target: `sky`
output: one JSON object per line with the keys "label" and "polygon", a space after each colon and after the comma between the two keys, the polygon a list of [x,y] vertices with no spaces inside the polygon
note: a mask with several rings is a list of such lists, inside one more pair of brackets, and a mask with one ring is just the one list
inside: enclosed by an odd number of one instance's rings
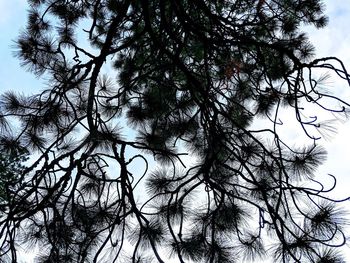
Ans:
{"label": "sky", "polygon": [[[40,90],[43,86],[44,81],[38,79],[33,75],[20,67],[19,62],[13,55],[13,41],[18,35],[25,25],[27,5],[25,0],[0,0],[0,8],[1,12],[0,19],[0,93],[9,90],[14,90],[28,94],[34,93]],[[350,4],[348,0],[326,0],[325,3],[327,8],[326,13],[329,17],[330,21],[327,27],[320,30],[311,29],[306,27],[308,33],[311,41],[316,48],[317,57],[330,56],[335,56],[341,59],[350,71]],[[326,180],[328,172],[335,175],[338,181],[338,185],[334,193],[338,198],[345,198],[350,196],[350,122],[338,123],[338,133],[330,140],[322,142],[328,151],[328,158],[324,165],[319,169],[318,178]],[[346,84],[330,80],[328,86],[333,92],[346,100],[350,101],[350,87],[346,87]],[[347,261],[350,262],[350,246],[344,249]],[[344,204],[349,211],[349,220],[350,218],[350,201]]]}

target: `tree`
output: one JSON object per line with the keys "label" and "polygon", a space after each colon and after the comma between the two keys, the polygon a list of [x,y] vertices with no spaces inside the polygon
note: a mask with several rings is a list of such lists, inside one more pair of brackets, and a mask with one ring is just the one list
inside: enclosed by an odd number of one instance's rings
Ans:
{"label": "tree", "polygon": [[6,207],[11,196],[11,190],[13,190],[11,186],[17,181],[26,168],[23,164],[27,159],[27,154],[26,150],[21,148],[17,148],[15,152],[1,147],[0,160],[0,211],[2,212],[6,211]]}
{"label": "tree", "polygon": [[[270,254],[279,262],[345,262],[336,249],[346,243],[343,227],[347,222],[338,204],[341,200],[332,199],[329,195],[336,185],[336,177],[328,175],[335,183],[329,187],[316,178],[317,168],[326,159],[326,152],[319,142],[333,127],[322,119],[323,114],[331,114],[339,118],[347,117],[350,104],[344,100],[324,90],[322,84],[329,73],[350,84],[349,76],[341,60],[334,57],[314,58],[313,49],[301,27],[307,23],[321,29],[328,23],[320,0],[242,0],[220,1],[194,0],[189,1],[161,0],[30,0],[28,24],[17,40],[17,55],[26,69],[49,80],[46,89],[34,96],[25,96],[11,91],[1,94],[0,121],[6,128],[15,118],[19,125],[1,138],[1,144],[27,148],[36,158],[14,185],[8,208],[0,221],[1,251],[16,263],[18,246],[40,244],[38,262],[167,262],[170,257],[182,262],[232,262],[253,261]],[[280,131],[293,120],[298,123],[299,137],[309,139],[293,146]],[[319,116],[308,117],[310,106],[321,111]]]}

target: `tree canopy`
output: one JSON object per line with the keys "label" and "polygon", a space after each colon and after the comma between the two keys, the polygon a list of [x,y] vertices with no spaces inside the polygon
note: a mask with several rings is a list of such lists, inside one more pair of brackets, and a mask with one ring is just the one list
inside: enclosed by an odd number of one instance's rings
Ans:
{"label": "tree canopy", "polygon": [[25,149],[17,148],[16,151],[7,151],[7,148],[1,148],[0,159],[0,213],[6,211],[7,203],[11,195],[12,186],[23,172],[25,168],[23,164],[27,159],[27,152]]}
{"label": "tree canopy", "polygon": [[[316,114],[331,114],[339,118],[347,117],[350,104],[323,88],[323,82],[330,73],[349,86],[349,75],[340,59],[333,57],[315,58],[314,48],[303,31],[304,24],[322,28],[328,23],[321,0],[157,0],[28,0],[30,6],[26,28],[17,39],[15,51],[24,68],[45,79],[47,83],[37,94],[28,96],[11,91],[2,93],[0,100],[1,147],[10,151],[26,148],[32,156],[31,163],[11,183],[11,192],[0,220],[0,257],[17,263],[19,247],[40,248],[36,262],[169,262],[171,258],[179,262],[245,262],[271,256],[277,262],[345,262],[336,249],[347,242],[343,226],[348,223],[337,201],[329,195],[336,185],[336,178],[330,174],[331,186],[324,184],[317,178],[317,168],[326,159],[326,150],[318,143],[333,128]],[[281,132],[289,122],[298,123],[292,127],[304,137],[297,146]],[[317,110],[310,115],[309,107]]]}

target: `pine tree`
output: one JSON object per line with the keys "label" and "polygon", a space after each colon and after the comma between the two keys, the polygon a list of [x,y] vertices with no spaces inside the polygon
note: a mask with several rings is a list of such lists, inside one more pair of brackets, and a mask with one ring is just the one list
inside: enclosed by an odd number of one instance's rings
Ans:
{"label": "pine tree", "polygon": [[[346,243],[344,227],[347,223],[339,202],[328,195],[336,184],[336,178],[330,175],[335,184],[329,188],[318,179],[317,168],[326,159],[326,152],[319,142],[334,128],[317,117],[308,117],[306,107],[315,107],[324,114],[328,113],[347,118],[350,104],[321,88],[326,75],[335,73],[339,79],[350,83],[350,78],[341,60],[334,57],[314,58],[314,48],[301,28],[308,24],[322,29],[328,23],[321,0],[231,0],[227,1],[189,0],[29,0],[30,8],[25,31],[21,32],[16,43],[16,54],[26,69],[47,80],[47,87],[36,95],[26,96],[11,91],[1,94],[0,121],[4,132],[0,142],[3,147],[13,149],[26,148],[35,157],[32,163],[14,183],[8,206],[0,220],[1,254],[16,263],[18,247],[40,247],[36,262],[169,262],[171,257],[181,262],[257,262],[262,258],[271,256],[278,262],[345,262],[336,249]],[[307,140],[296,146],[279,131],[289,123],[284,123],[285,113],[289,122],[295,121]],[[18,124],[11,128],[13,118]]]}
{"label": "pine tree", "polygon": [[27,159],[27,151],[21,148],[17,148],[15,151],[11,151],[11,148],[6,148],[0,147],[1,152],[0,155],[0,213],[6,211],[12,192],[16,190],[11,188],[16,184],[16,181],[20,179],[20,176],[24,173],[25,167],[23,164]]}

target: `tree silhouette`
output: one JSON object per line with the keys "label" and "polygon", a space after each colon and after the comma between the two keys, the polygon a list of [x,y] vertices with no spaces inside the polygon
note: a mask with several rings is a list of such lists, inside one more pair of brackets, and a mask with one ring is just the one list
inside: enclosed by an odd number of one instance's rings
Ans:
{"label": "tree silhouette", "polygon": [[[329,175],[334,183],[329,187],[316,178],[316,168],[326,159],[326,151],[319,144],[319,138],[328,136],[334,128],[314,113],[310,116],[308,108],[319,109],[320,115],[328,113],[340,118],[347,117],[350,104],[325,90],[322,85],[329,73],[350,84],[349,76],[341,60],[334,57],[314,58],[314,49],[300,28],[307,23],[321,29],[328,23],[320,0],[233,0],[229,1],[187,0],[180,1],[170,0],[30,0],[28,23],[16,42],[16,54],[26,69],[47,80],[47,87],[36,95],[26,96],[11,91],[1,94],[0,122],[3,128],[1,144],[5,149],[27,148],[34,157],[31,163],[11,185],[12,191],[0,222],[1,256],[13,262],[18,262],[17,249],[40,247],[36,262],[169,262],[171,257],[180,262],[245,262],[271,256],[278,262],[345,262],[336,249],[347,242],[343,229],[347,222],[344,212],[330,195],[336,184],[336,177]],[[285,138],[281,129],[294,121],[293,128],[308,139],[295,144]],[[11,128],[13,118],[17,124]]]}
{"label": "tree silhouette", "polygon": [[18,147],[16,150],[11,147],[0,147],[1,152],[0,155],[0,213],[5,212],[8,204],[8,200],[11,198],[11,194],[16,181],[24,171],[25,167],[23,164],[27,159],[27,152],[25,149]]}

